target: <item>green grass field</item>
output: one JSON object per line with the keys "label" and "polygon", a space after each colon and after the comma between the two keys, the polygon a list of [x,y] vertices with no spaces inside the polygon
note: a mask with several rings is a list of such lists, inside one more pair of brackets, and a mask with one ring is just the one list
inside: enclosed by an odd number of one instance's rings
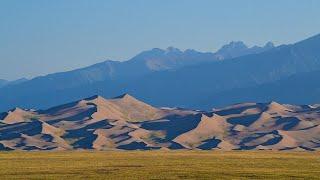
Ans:
{"label": "green grass field", "polygon": [[244,152],[198,151],[145,151],[123,152],[110,151],[102,152],[84,152],[70,151],[68,152],[4,152],[0,153],[0,179],[90,179],[193,179],[211,179],[215,178],[222,179],[305,179],[320,179],[320,152],[286,152],[248,151]]}

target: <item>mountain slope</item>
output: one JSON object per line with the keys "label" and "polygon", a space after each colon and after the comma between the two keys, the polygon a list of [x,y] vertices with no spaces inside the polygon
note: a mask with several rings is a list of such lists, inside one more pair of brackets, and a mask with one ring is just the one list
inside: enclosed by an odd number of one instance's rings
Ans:
{"label": "mountain slope", "polygon": [[7,82],[6,80],[0,79],[0,88],[4,86]]}
{"label": "mountain slope", "polygon": [[[277,81],[246,88],[238,88],[223,92],[219,93],[214,93],[209,95],[205,98],[199,98],[197,102],[193,104],[193,106],[205,109],[211,108],[214,106],[222,106],[226,104],[234,103],[238,102],[255,101],[263,102],[275,100],[279,101],[283,103],[304,104],[314,104],[320,102],[320,86],[317,82],[320,75],[320,71],[311,71],[313,72],[301,73],[295,74],[287,78],[282,79]],[[214,99],[214,103],[212,102]]]}
{"label": "mountain slope", "polygon": [[20,78],[22,79],[18,79],[13,81],[9,81],[0,79],[0,88],[1,88],[5,86],[11,85],[15,85],[28,81],[28,79],[24,78]]}

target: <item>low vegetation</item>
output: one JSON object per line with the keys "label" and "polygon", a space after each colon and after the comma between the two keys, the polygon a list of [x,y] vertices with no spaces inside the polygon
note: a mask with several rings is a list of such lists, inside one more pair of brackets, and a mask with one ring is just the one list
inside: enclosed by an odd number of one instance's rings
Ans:
{"label": "low vegetation", "polygon": [[320,152],[285,152],[263,151],[234,151],[230,152],[216,151],[132,151],[128,152],[110,151],[99,152],[95,151],[66,151],[62,152],[0,152],[0,175],[1,179],[94,179],[211,179],[215,178],[222,179],[284,179],[316,179],[320,177]]}

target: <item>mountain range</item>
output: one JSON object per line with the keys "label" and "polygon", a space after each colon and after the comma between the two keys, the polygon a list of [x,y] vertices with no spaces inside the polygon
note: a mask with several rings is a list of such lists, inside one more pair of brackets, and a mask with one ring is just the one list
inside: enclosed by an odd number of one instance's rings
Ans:
{"label": "mountain range", "polygon": [[320,105],[306,105],[302,106],[282,104],[276,102],[262,103],[244,103],[216,109],[209,111],[201,111],[178,108],[157,108],[143,102],[127,94],[111,99],[105,99],[100,96],[94,96],[43,110],[35,110],[16,108],[4,113],[0,114],[0,150],[122,150],[145,150],[160,149],[164,150],[191,149],[210,150],[214,149],[225,150],[303,150],[311,151],[320,149]]}
{"label": "mountain range", "polygon": [[14,82],[0,81],[0,111],[5,111],[15,107],[43,109],[97,94],[103,97],[108,98],[124,93],[129,93],[142,100],[158,107],[164,106],[189,108],[194,109],[209,110],[214,107],[221,107],[235,103],[248,102],[261,102],[276,101],[291,104],[312,104],[319,103],[320,98],[319,93],[320,89],[316,82],[320,69],[320,34],[293,44],[274,46],[271,42],[262,47],[248,47],[242,42],[231,42],[214,53],[191,50],[182,51],[176,48],[170,47],[164,50],[157,48],[143,52],[128,60],[123,62],[109,60],[87,67],[67,72],[56,73],[38,77],[28,80],[24,79]]}
{"label": "mountain range", "polygon": [[[161,72],[169,75],[176,71],[206,63],[211,63],[215,64],[228,60],[226,59],[252,54],[256,54],[267,51],[275,47],[271,42],[262,47],[255,46],[250,48],[241,41],[229,43],[213,54],[209,52],[204,53],[189,49],[184,51],[171,47],[164,50],[157,48],[143,52],[132,58],[127,61],[122,62],[109,60],[84,68],[71,71],[52,74],[44,76],[40,76],[30,80],[21,81],[18,83],[6,83],[0,90],[0,100],[1,98],[0,110],[4,111],[17,106],[28,108],[46,108],[66,102],[71,101],[96,94],[100,94],[104,97],[111,97],[121,93],[129,92],[136,95],[140,98],[150,101],[157,105],[170,105],[174,104],[186,106],[189,105],[171,101],[168,95],[169,100],[162,102],[146,93],[144,97],[142,94],[149,89],[148,84],[141,85],[142,81],[151,81],[143,78],[152,77]],[[164,79],[155,79],[160,84],[168,80]],[[172,92],[176,91],[173,86],[167,88],[173,90]],[[152,93],[161,93],[156,91]]]}

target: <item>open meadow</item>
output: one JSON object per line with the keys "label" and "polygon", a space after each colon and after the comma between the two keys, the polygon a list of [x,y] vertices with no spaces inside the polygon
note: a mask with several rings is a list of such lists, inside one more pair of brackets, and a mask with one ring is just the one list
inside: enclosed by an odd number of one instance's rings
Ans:
{"label": "open meadow", "polygon": [[320,175],[320,152],[292,152],[258,151],[231,151],[227,152],[219,151],[132,151],[128,152],[110,151],[99,152],[97,151],[63,151],[59,152],[0,152],[0,175],[1,179],[103,179],[210,179],[214,178],[225,179],[296,179],[319,179]]}

